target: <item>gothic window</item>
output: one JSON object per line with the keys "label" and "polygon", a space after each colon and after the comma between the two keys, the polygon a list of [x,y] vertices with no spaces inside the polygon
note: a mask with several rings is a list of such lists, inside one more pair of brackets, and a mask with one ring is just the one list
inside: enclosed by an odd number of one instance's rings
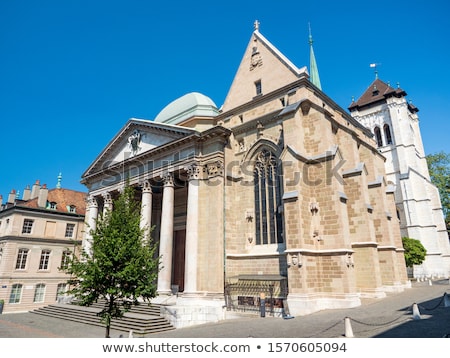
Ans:
{"label": "gothic window", "polygon": [[280,170],[277,159],[273,153],[267,150],[263,150],[257,155],[254,173],[255,216],[255,244],[260,245],[282,243],[282,217],[279,209],[281,206],[281,189]]}
{"label": "gothic window", "polygon": [[377,143],[378,148],[379,147],[383,146],[382,135],[381,137],[381,132],[380,128],[376,126],[374,129],[375,138]]}
{"label": "gothic window", "polygon": [[392,138],[390,128],[391,127],[387,124],[386,123],[383,127],[386,141],[387,144],[392,144]]}

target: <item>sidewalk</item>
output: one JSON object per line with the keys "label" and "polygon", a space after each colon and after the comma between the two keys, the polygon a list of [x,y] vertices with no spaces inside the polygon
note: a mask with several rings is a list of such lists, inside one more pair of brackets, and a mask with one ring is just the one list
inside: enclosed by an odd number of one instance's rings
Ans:
{"label": "sidewalk", "polygon": [[[413,282],[412,287],[400,293],[393,293],[382,299],[363,300],[361,306],[349,309],[327,310],[286,320],[272,317],[249,317],[179,329],[167,332],[146,335],[145,338],[320,338],[333,338],[344,337],[350,333],[356,338],[368,338],[372,337],[391,338],[440,338],[450,334],[450,307],[444,307],[444,294],[450,294],[449,279],[433,281],[432,286],[427,282]],[[31,313],[0,314],[0,338],[103,338],[105,334],[104,328],[42,316]],[[129,337],[126,332],[111,330],[111,337]],[[413,306],[416,302],[420,318],[413,314]]]}

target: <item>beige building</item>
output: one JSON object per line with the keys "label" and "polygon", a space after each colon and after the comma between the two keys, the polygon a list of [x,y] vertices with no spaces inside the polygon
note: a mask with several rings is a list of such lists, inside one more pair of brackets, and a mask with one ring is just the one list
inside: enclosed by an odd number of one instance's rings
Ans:
{"label": "beige building", "polygon": [[[152,235],[159,244],[162,266],[158,279],[158,296],[155,301],[170,304],[165,311],[166,317],[177,327],[224,319],[240,312],[259,314],[262,301],[270,314],[301,315],[324,309],[359,306],[361,297],[384,297],[387,291],[400,291],[409,286],[394,199],[394,189],[386,183],[384,157],[379,153],[371,132],[348,114],[311,81],[306,67],[298,68],[261,34],[257,22],[225,101],[220,108],[207,96],[192,91],[166,106],[154,120],[130,119],[97,157],[83,175],[82,182],[88,187],[89,193],[86,221],[93,228],[99,212],[110,207],[127,179],[138,191],[138,199],[142,204],[142,225],[154,227]],[[89,252],[91,237],[84,237],[83,248]]]}
{"label": "beige building", "polygon": [[15,189],[11,191],[5,203],[0,199],[0,299],[4,300],[3,313],[27,311],[63,300],[66,289],[66,283],[69,277],[60,269],[69,255],[74,252],[75,248],[81,245],[83,235],[86,193],[71,190],[62,188],[58,185],[56,189],[50,189],[36,181],[32,187],[24,190],[22,199],[18,198]]}

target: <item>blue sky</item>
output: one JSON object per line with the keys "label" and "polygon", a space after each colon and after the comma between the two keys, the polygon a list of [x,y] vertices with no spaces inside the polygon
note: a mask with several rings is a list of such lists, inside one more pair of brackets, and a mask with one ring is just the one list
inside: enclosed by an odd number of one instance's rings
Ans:
{"label": "blue sky", "polygon": [[62,172],[62,187],[83,191],[87,189],[79,183],[82,174],[106,145],[131,117],[153,119],[168,103],[189,92],[198,91],[208,96],[221,107],[251,35],[254,21],[260,20],[260,32],[299,67],[309,65],[308,24],[311,23],[315,51],[323,91],[346,110],[353,96],[358,99],[374,79],[374,72],[369,63],[378,63],[379,78],[394,85],[398,82],[418,109],[426,155],[441,151],[450,152],[450,63],[449,53],[450,23],[448,19],[450,4],[447,0],[351,1],[245,1],[241,0],[211,1],[77,0],[1,0],[0,5],[0,164],[0,193],[5,200],[12,187],[22,193],[27,184],[31,185],[37,180],[51,188],[56,186],[58,173]]}

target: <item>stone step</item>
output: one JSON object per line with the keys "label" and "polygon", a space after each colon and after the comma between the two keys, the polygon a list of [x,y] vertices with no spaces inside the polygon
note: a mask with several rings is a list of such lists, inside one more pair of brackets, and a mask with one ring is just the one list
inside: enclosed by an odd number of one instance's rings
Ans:
{"label": "stone step", "polygon": [[[160,309],[157,305],[153,307],[142,307],[138,306],[133,306],[130,311],[126,312],[122,319],[113,319],[111,325],[111,329],[127,332],[133,331],[136,335],[153,333],[171,330],[175,329],[168,321],[159,315]],[[73,304],[58,303],[50,305],[31,311],[31,313],[78,322],[91,325],[104,327],[104,324],[100,321],[100,317],[97,315],[101,310],[103,306],[101,303],[89,307],[85,307]]]}

